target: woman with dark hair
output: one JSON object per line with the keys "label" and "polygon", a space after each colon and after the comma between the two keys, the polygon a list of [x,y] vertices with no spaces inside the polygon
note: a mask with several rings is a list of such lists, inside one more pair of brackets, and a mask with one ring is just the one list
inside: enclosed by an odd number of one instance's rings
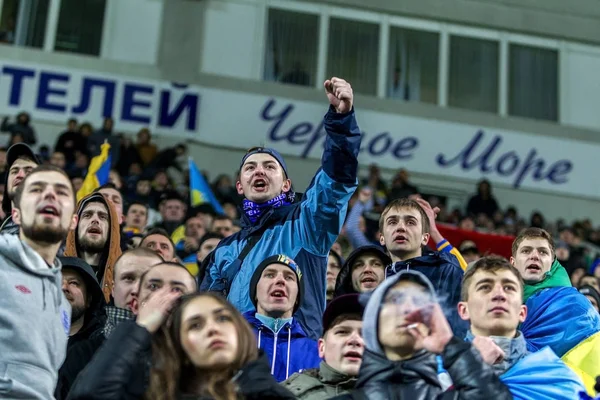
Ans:
{"label": "woman with dark hair", "polygon": [[[142,400],[265,400],[296,399],[291,393],[277,383],[271,374],[266,358],[259,354],[253,332],[243,317],[226,299],[215,293],[204,292],[185,295],[178,300],[170,315],[151,338],[151,357],[141,365],[148,365],[147,371],[139,371],[140,362],[139,357],[132,357],[125,346],[121,349],[112,349],[114,354],[119,354],[119,360],[113,360],[122,368],[145,376],[144,396],[131,397],[131,393],[143,393],[139,389],[131,390],[127,386],[134,381],[139,383],[140,379],[124,376],[122,384],[111,382],[112,386],[122,388],[113,393],[103,392],[98,398]],[[88,374],[87,378],[95,380],[94,386],[106,386],[101,382],[108,374],[99,372],[93,376]],[[68,399],[95,398],[95,394],[89,392],[74,395]],[[85,382],[80,382],[80,386],[87,386]]]}

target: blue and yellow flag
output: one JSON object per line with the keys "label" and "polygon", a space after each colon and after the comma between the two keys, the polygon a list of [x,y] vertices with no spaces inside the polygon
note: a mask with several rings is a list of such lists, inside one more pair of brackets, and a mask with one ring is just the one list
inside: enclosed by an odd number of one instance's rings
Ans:
{"label": "blue and yellow flag", "polygon": [[92,158],[88,171],[82,186],[77,193],[77,200],[78,202],[84,197],[93,192],[94,190],[108,182],[111,165],[110,145],[105,140],[105,143],[101,145],[101,151],[99,155]]}
{"label": "blue and yellow flag", "polygon": [[217,200],[208,184],[191,157],[189,159],[190,194],[191,207],[206,203],[211,204],[215,211],[220,214],[223,214],[224,212],[220,204]]}

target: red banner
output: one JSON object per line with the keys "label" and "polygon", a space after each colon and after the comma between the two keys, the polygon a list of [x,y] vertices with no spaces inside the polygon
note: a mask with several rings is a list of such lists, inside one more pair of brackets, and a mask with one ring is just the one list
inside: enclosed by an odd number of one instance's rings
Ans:
{"label": "red banner", "polygon": [[[508,236],[484,233],[473,231],[464,231],[452,226],[439,224],[436,226],[444,238],[449,241],[452,246],[458,248],[463,241],[468,240],[475,242],[481,255],[492,254],[499,255],[510,259],[512,244],[515,238],[514,236]],[[435,247],[435,244],[430,243],[430,247]]]}

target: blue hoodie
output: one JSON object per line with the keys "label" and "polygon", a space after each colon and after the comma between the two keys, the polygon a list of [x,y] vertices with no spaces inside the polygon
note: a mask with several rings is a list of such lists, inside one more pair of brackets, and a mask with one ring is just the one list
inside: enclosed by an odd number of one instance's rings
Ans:
{"label": "blue hoodie", "polygon": [[295,318],[289,323],[280,328],[277,334],[255,317],[255,311],[245,312],[244,316],[252,327],[257,337],[258,347],[264,351],[268,358],[271,369],[271,373],[278,382],[282,382],[295,373],[305,369],[316,368],[319,366],[321,360],[318,353],[318,346],[316,341],[309,338]]}

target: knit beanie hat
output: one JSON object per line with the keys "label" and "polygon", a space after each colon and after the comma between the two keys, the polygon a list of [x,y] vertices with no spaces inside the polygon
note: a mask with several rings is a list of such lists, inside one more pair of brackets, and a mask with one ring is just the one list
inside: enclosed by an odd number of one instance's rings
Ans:
{"label": "knit beanie hat", "polygon": [[287,256],[282,254],[278,254],[269,257],[262,261],[253,273],[250,283],[250,298],[256,310],[257,308],[257,286],[263,272],[266,267],[272,264],[279,264],[287,266],[296,273],[298,288],[298,292],[296,302],[294,306],[293,313],[295,313],[298,309],[301,306],[304,292],[304,283],[302,279],[302,273],[299,267],[294,260]]}

